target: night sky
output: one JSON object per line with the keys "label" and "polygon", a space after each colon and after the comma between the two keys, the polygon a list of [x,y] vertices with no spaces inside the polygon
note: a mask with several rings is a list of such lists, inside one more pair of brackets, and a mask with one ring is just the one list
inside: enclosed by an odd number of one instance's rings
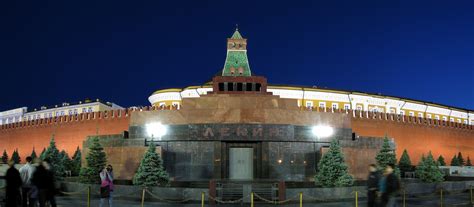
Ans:
{"label": "night sky", "polygon": [[0,60],[1,82],[0,111],[25,106],[30,109],[68,102],[74,102],[88,98],[98,98],[125,106],[140,106],[149,105],[148,96],[157,89],[174,87],[181,88],[192,85],[202,85],[223,68],[226,52],[226,38],[231,36],[237,23],[243,36],[248,39],[248,52],[251,70],[254,74],[266,76],[271,84],[305,85],[366,92],[403,97],[474,110],[474,1],[309,1],[304,3],[299,1],[288,1],[284,3],[252,1],[145,1],[31,1],[13,1],[0,2]]}

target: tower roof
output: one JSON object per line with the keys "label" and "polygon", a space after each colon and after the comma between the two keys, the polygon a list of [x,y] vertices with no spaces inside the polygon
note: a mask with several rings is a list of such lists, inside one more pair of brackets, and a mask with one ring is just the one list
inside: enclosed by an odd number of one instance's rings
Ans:
{"label": "tower roof", "polygon": [[232,36],[231,35],[231,39],[243,39],[243,38],[239,31],[238,32],[238,28],[236,28],[236,29]]}

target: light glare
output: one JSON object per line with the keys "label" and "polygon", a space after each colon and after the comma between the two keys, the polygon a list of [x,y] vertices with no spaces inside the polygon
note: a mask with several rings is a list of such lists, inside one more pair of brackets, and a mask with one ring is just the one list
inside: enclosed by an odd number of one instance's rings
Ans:
{"label": "light glare", "polygon": [[167,131],[167,127],[159,122],[157,123],[150,123],[146,125],[146,130],[149,136],[153,137],[157,137],[161,138],[162,136],[166,135]]}
{"label": "light glare", "polygon": [[313,134],[319,138],[323,138],[331,136],[334,132],[333,128],[332,127],[319,125],[320,126],[313,126],[312,131]]}

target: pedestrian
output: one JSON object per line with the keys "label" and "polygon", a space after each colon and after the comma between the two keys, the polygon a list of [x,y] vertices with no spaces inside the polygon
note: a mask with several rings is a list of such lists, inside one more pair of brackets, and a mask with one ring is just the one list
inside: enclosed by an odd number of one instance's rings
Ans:
{"label": "pedestrian", "polygon": [[367,191],[368,207],[375,207],[377,195],[377,191],[379,190],[379,181],[381,176],[377,169],[375,164],[371,164],[370,166],[369,164],[369,173],[367,181]]}
{"label": "pedestrian", "polygon": [[37,188],[38,190],[38,194],[40,207],[44,207],[46,206],[46,202],[50,202],[49,203],[51,207],[56,207],[55,195],[56,191],[55,186],[55,180],[53,171],[52,171],[48,160],[45,160],[41,162],[41,164],[36,169],[33,175],[32,182]]}
{"label": "pedestrian", "polygon": [[17,207],[21,199],[20,195],[20,188],[22,184],[22,182],[19,171],[15,168],[14,164],[15,164],[13,160],[10,160],[8,163],[9,168],[6,172],[5,176],[6,182],[6,207]]}
{"label": "pedestrian", "polygon": [[32,199],[32,194],[31,196],[32,188],[31,179],[33,175],[35,168],[31,163],[32,161],[32,157],[28,156],[26,159],[26,164],[20,168],[19,172],[22,180],[22,206],[25,207],[33,207],[35,203],[34,199]]}
{"label": "pedestrian", "polygon": [[382,200],[383,206],[390,207],[397,207],[398,205],[396,198],[399,192],[400,188],[400,182],[398,178],[394,173],[395,165],[393,164],[388,164],[385,170],[384,177],[384,189],[382,195]]}
{"label": "pedestrian", "polygon": [[111,165],[108,165],[99,173],[101,181],[100,196],[101,196],[100,201],[100,207],[103,207],[105,201],[107,198],[109,207],[112,207],[112,203],[113,199],[112,193],[114,189],[113,182],[114,177],[113,176],[113,169]]}

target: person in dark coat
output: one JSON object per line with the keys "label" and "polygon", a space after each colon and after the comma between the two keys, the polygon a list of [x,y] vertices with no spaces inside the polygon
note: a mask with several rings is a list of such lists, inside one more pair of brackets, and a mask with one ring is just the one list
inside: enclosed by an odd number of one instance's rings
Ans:
{"label": "person in dark coat", "polygon": [[369,173],[367,181],[367,191],[368,207],[375,207],[375,203],[377,196],[377,192],[379,189],[379,183],[381,176],[377,169],[376,165],[375,164],[371,164],[370,166],[369,164]]}
{"label": "person in dark coat", "polygon": [[19,171],[14,167],[14,162],[15,161],[11,160],[8,162],[9,168],[6,173],[5,177],[6,183],[6,207],[17,207],[21,198],[20,188],[22,184],[22,182]]}
{"label": "person in dark coat", "polygon": [[46,206],[46,202],[49,202],[51,207],[56,207],[55,194],[56,191],[55,186],[55,182],[54,173],[51,171],[49,162],[46,160],[44,160],[41,165],[39,165],[33,175],[32,182],[37,188],[38,190],[40,207],[44,207]]}
{"label": "person in dark coat", "polygon": [[400,188],[400,182],[397,176],[393,172],[395,168],[395,164],[388,164],[385,170],[385,189],[382,194],[382,201],[385,207],[394,207],[398,206],[396,199],[396,197],[399,192]]}

